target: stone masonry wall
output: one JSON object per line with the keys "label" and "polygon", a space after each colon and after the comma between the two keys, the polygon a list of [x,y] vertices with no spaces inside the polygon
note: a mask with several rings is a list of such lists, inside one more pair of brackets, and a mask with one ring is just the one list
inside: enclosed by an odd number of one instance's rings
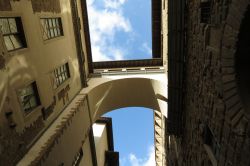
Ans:
{"label": "stone masonry wall", "polygon": [[201,23],[201,15],[200,0],[193,1],[189,0],[187,6],[187,45],[188,43],[186,63],[185,77],[184,116],[184,132],[181,141],[181,145],[178,153],[180,154],[179,161],[181,166],[210,166],[212,163],[204,147],[204,141],[203,137],[205,126],[208,126],[213,134],[214,139],[218,142],[219,152],[216,156],[218,166],[248,166],[250,163],[250,130],[249,115],[242,105],[238,90],[235,69],[235,59],[236,45],[241,23],[250,1],[248,0],[213,0],[211,4],[211,12],[210,10],[211,20],[207,23]]}

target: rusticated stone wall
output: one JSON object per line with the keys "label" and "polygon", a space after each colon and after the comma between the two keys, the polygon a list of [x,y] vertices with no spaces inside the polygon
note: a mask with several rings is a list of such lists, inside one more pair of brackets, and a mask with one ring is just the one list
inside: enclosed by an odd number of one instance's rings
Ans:
{"label": "rusticated stone wall", "polygon": [[0,0],[0,11],[10,11],[11,9],[11,7],[10,0]]}
{"label": "rusticated stone wall", "polygon": [[180,166],[210,166],[212,163],[204,147],[204,136],[205,126],[209,127],[213,135],[218,144],[218,155],[216,155],[217,164],[220,166],[246,166],[250,165],[250,121],[249,110],[246,110],[242,104],[241,98],[238,91],[237,79],[237,75],[235,71],[235,53],[237,49],[237,44],[240,27],[250,1],[248,0],[212,0],[210,13],[211,17],[207,23],[201,23],[201,15],[200,0],[188,1],[187,8],[187,49],[185,75],[184,116],[184,131],[177,149],[179,156],[178,161]]}
{"label": "rusticated stone wall", "polygon": [[33,124],[25,128],[23,133],[17,133],[14,128],[10,129],[9,127],[4,127],[0,128],[0,165],[7,166],[15,165],[24,155],[28,150],[28,146],[35,137],[41,130],[44,126],[44,125],[42,117],[41,115]]}
{"label": "rusticated stone wall", "polygon": [[61,11],[60,4],[60,0],[31,0],[32,6],[34,12],[49,12],[60,13]]}
{"label": "rusticated stone wall", "polygon": [[0,54],[0,70],[6,69],[5,68],[5,64],[6,60],[5,59],[7,55],[8,57],[8,53],[4,43],[4,41],[1,31],[0,32],[0,51],[1,49]]}

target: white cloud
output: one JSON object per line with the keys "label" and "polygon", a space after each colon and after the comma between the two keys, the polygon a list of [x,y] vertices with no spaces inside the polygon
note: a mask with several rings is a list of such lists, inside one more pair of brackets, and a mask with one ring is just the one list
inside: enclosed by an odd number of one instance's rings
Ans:
{"label": "white cloud", "polygon": [[92,54],[93,61],[101,61],[120,60],[124,59],[125,53],[124,49],[118,47],[114,47],[116,43],[113,41],[118,32],[128,33],[132,32],[132,28],[129,19],[125,17],[122,11],[122,7],[127,0],[106,0],[102,1],[103,8],[96,5],[95,2],[100,0],[88,0],[87,2],[88,6],[88,10],[90,29],[91,38]]}
{"label": "white cloud", "polygon": [[148,43],[144,42],[146,43],[143,43],[141,48],[142,48],[143,51],[149,55],[152,55],[152,48],[149,47]]}
{"label": "white cloud", "polygon": [[125,157],[121,158],[119,158],[119,162],[120,166],[125,166],[125,165],[127,162],[127,158]]}
{"label": "white cloud", "polygon": [[[150,147],[146,158],[138,158],[135,154],[131,153],[128,158],[129,161],[131,166],[154,166],[156,165],[155,160],[155,150],[153,145],[150,146]],[[125,162],[123,158],[122,162],[125,163],[126,161]]]}
{"label": "white cloud", "polygon": [[117,9],[127,1],[125,0],[104,0],[105,7],[110,8]]}

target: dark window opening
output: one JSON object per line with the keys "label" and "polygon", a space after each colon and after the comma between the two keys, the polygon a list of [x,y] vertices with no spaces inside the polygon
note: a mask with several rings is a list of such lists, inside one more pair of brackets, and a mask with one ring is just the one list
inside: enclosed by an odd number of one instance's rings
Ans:
{"label": "dark window opening", "polygon": [[211,0],[201,0],[200,5],[200,22],[203,23],[210,23],[211,15],[211,7],[212,3]]}
{"label": "dark window opening", "polygon": [[41,104],[40,101],[38,92],[36,82],[34,82],[32,83],[27,86],[23,88],[18,91],[18,95],[20,99],[22,108],[25,112],[25,113],[29,113],[30,112],[40,105]]}
{"label": "dark window opening", "polygon": [[0,17],[0,29],[2,33],[6,47],[8,51],[12,51],[17,50],[22,48],[26,48],[27,46],[24,33],[22,22],[20,17]]}
{"label": "dark window opening", "polygon": [[204,143],[205,144],[210,147],[211,150],[216,159],[218,159],[220,150],[219,144],[217,142],[209,127],[207,125],[205,128],[203,137]]}
{"label": "dark window opening", "polygon": [[119,166],[119,152],[110,151],[106,151],[105,154],[105,166]]}
{"label": "dark window opening", "polygon": [[250,30],[249,32],[250,26],[250,8],[248,5],[248,9],[242,22],[238,38],[237,49],[235,59],[236,74],[236,78],[238,86],[239,94],[242,100],[243,105],[246,111],[249,111],[250,109],[250,78],[249,74],[250,68]]}
{"label": "dark window opening", "polygon": [[47,40],[55,38],[61,36],[63,36],[63,31],[61,18],[42,18],[40,19],[42,30],[43,40]]}

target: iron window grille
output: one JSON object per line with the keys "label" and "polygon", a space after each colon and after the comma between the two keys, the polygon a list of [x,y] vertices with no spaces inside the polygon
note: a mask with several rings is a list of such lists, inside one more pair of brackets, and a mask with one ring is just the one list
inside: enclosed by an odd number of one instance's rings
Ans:
{"label": "iron window grille", "polygon": [[69,78],[70,78],[70,74],[69,67],[68,63],[65,63],[65,64],[55,69],[53,73],[54,73],[55,87],[56,88],[60,86],[62,84]]}
{"label": "iron window grille", "polygon": [[18,93],[19,97],[21,102],[22,108],[25,112],[26,113],[28,113],[33,110],[41,104],[40,101],[37,88],[36,82],[34,82],[25,87],[19,90]]}
{"label": "iron window grille", "polygon": [[17,50],[22,48],[26,48],[27,46],[24,33],[22,22],[20,17],[0,17],[0,29],[3,35],[4,40],[6,47],[8,51],[12,51]]}
{"label": "iron window grille", "polygon": [[42,18],[40,19],[42,30],[43,40],[47,40],[62,36],[63,36],[63,31],[61,18],[59,17],[57,18]]}
{"label": "iron window grille", "polygon": [[211,19],[211,9],[212,1],[210,0],[201,0],[200,5],[200,11],[201,9],[200,13],[201,11],[200,15],[200,19],[201,23],[205,23],[209,24]]}

